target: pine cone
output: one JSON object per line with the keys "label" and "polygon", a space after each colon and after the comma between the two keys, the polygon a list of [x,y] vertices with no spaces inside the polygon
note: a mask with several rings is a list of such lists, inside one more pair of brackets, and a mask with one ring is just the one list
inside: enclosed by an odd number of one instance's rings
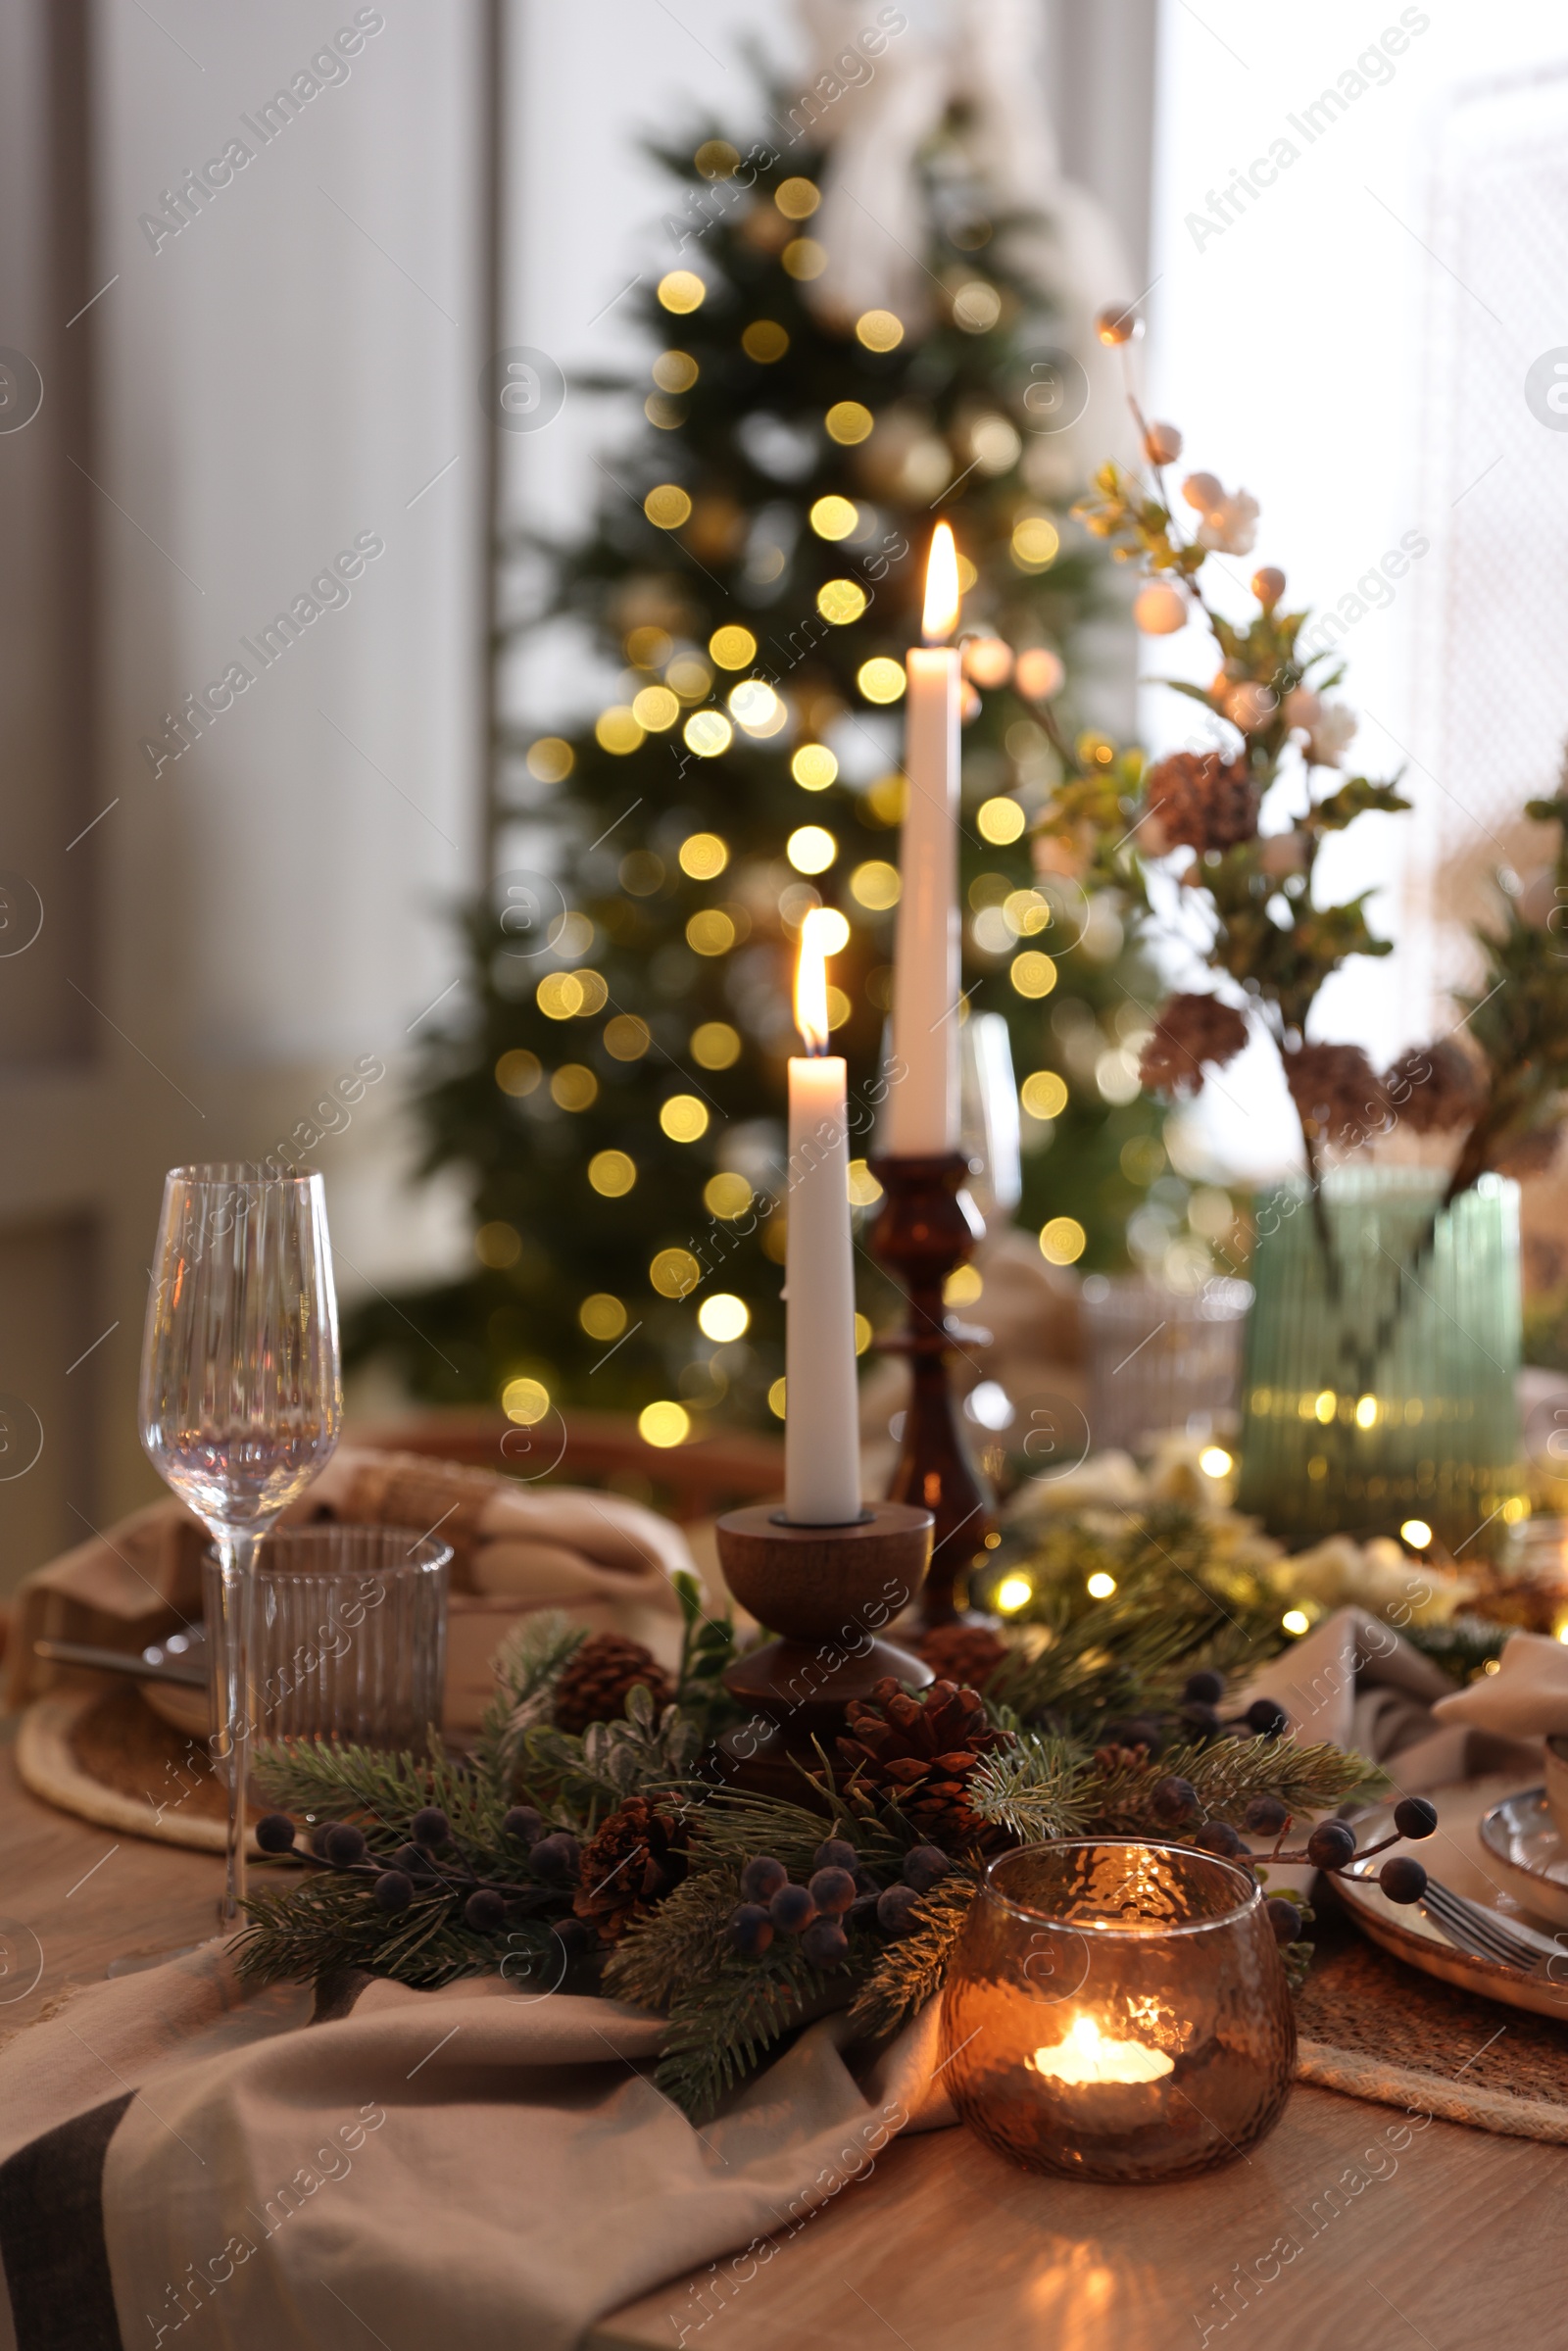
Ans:
{"label": "pine cone", "polygon": [[1412,1048],[1397,1059],[1385,1074],[1384,1085],[1398,1117],[1415,1133],[1446,1132],[1470,1122],[1480,1105],[1481,1088],[1474,1064],[1462,1049],[1445,1040],[1425,1048]]}
{"label": "pine cone", "polygon": [[578,1735],[594,1722],[620,1720],[629,1690],[639,1682],[648,1688],[657,1711],[670,1703],[673,1694],[668,1679],[649,1648],[610,1632],[590,1636],[567,1664],[555,1684],[554,1720],[558,1729]]}
{"label": "pine cone", "polygon": [[1190,846],[1201,854],[1209,850],[1223,851],[1256,836],[1259,796],[1246,759],[1226,761],[1217,753],[1198,754],[1181,751],[1157,762],[1150,771],[1146,790],[1152,825],[1167,847]]}
{"label": "pine cone", "polygon": [[1175,1094],[1185,1091],[1197,1096],[1203,1086],[1203,1065],[1224,1066],[1242,1051],[1249,1037],[1245,1015],[1212,995],[1194,993],[1171,996],[1162,1006],[1140,1062],[1140,1082],[1150,1090]]}
{"label": "pine cone", "polygon": [[1288,1087],[1303,1122],[1337,1146],[1355,1147],[1365,1142],[1369,1132],[1385,1123],[1390,1105],[1383,1085],[1360,1047],[1311,1043],[1284,1055]]}
{"label": "pine cone", "polygon": [[689,1868],[690,1825],[683,1811],[662,1807],[658,1800],[632,1795],[608,1817],[582,1851],[579,1886],[572,1899],[575,1916],[592,1926],[603,1943],[614,1942],[628,1926],[683,1881]]}
{"label": "pine cone", "polygon": [[850,1737],[838,1739],[839,1754],[854,1772],[858,1785],[894,1800],[911,1821],[944,1849],[983,1841],[992,1832],[970,1805],[967,1780],[983,1754],[1010,1743],[1004,1735],[992,1727],[978,1692],[938,1680],[915,1696],[906,1692],[889,1676],[874,1685],[869,1701],[853,1701],[848,1710]]}
{"label": "pine cone", "polygon": [[938,1679],[980,1690],[1010,1652],[995,1633],[985,1627],[956,1623],[937,1627],[926,1633],[916,1645],[918,1653]]}

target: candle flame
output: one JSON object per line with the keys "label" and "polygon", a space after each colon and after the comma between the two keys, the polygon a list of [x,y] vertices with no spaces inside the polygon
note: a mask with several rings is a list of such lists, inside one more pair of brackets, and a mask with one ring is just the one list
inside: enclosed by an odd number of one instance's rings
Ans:
{"label": "candle flame", "polygon": [[1117,2041],[1104,2036],[1093,2017],[1081,2015],[1074,2019],[1063,2041],[1037,2049],[1027,2064],[1044,2078],[1074,2086],[1104,2082],[1143,2083],[1159,2080],[1173,2071],[1173,2059],[1165,2052],[1137,2041]]}
{"label": "candle flame", "polygon": [[928,644],[941,644],[950,639],[957,623],[960,604],[956,552],[951,527],[944,521],[935,526],[928,559],[923,617],[923,637]]}
{"label": "candle flame", "polygon": [[818,907],[808,910],[802,924],[795,989],[796,1023],[808,1055],[826,1054],[830,1038],[827,1005],[826,949],[820,933],[832,922],[832,909]]}

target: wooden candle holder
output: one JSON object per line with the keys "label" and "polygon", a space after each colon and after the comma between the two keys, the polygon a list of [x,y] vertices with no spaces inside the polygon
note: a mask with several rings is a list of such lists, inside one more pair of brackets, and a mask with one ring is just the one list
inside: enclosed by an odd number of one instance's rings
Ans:
{"label": "wooden candle holder", "polygon": [[870,1162],[885,1195],[869,1238],[872,1252],[898,1278],[907,1294],[909,1309],[905,1332],[882,1347],[908,1357],[911,1377],[899,1459],[889,1490],[890,1500],[925,1505],[934,1515],[933,1560],[923,1590],[921,1616],[925,1628],[955,1621],[967,1607],[967,1567],[993,1526],[994,1495],[969,1456],[954,1402],[948,1369],[957,1329],[945,1310],[942,1288],[948,1275],[968,1260],[984,1236],[983,1224],[965,1188],[968,1160],[956,1152],[922,1157],[887,1156]]}
{"label": "wooden candle holder", "polygon": [[841,1526],[796,1525],[770,1506],[752,1506],[723,1515],[716,1524],[718,1555],[734,1598],[779,1637],[735,1660],[724,1672],[725,1686],[753,1719],[718,1741],[727,1776],[745,1788],[805,1802],[810,1794],[801,1771],[820,1768],[815,1739],[832,1755],[850,1704],[887,1675],[917,1689],[931,1683],[932,1673],[919,1657],[879,1637],[881,1629],[906,1611],[918,1593],[931,1554],[934,1516],[926,1509],[890,1501],[868,1507],[859,1521]]}

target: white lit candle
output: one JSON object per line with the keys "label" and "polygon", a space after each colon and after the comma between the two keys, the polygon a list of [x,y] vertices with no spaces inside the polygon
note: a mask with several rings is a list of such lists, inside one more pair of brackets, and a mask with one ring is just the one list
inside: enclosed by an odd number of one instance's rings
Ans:
{"label": "white lit candle", "polygon": [[1038,2048],[1026,2064],[1042,2078],[1074,2087],[1103,2084],[1143,2084],[1162,2079],[1173,2071],[1173,2059],[1164,2051],[1134,2040],[1117,2040],[1102,2033],[1094,2018],[1083,2014],[1073,2019],[1062,2041]]}
{"label": "white lit candle", "polygon": [[893,1011],[893,1052],[902,1072],[889,1090],[885,1150],[892,1156],[930,1156],[954,1151],[958,1136],[957,1005],[959,987],[959,930],[956,833],[959,780],[960,657],[946,641],[956,627],[959,608],[956,551],[949,525],[936,525],[928,562],[923,625],[925,644],[907,654],[906,765],[907,800],[901,844],[901,893],[897,920]]}
{"label": "white lit candle", "polygon": [[844,1057],[828,1054],[826,963],[817,928],[829,910],[813,909],[803,923],[796,986],[796,1015],[807,1053],[789,1062],[789,1166],[786,1261],[786,1516],[793,1524],[835,1525],[858,1520],[861,1506],[853,1260],[848,1185],[847,1069]]}

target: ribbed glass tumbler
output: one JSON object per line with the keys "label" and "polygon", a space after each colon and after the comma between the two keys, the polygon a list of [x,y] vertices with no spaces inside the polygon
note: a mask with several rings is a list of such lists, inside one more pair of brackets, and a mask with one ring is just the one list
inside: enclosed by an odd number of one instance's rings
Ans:
{"label": "ribbed glass tumbler", "polygon": [[961,2119],[993,2149],[1025,2168],[1118,2184],[1168,2180],[1202,2171],[1243,2154],[1274,2127],[1288,2097],[1296,2054],[1296,2028],[1284,1967],[1257,1884],[1247,1870],[1187,1847],[1108,1837],[1037,1845],[1004,1854],[991,1864],[960,1933],[943,1996],[943,2059]]}
{"label": "ribbed glass tumbler", "polygon": [[[257,1555],[253,1665],[254,1743],[314,1737],[388,1750],[424,1751],[431,1727],[440,1725],[444,1683],[450,1544],[387,1525],[327,1525],[274,1530]],[[217,1618],[220,1574],[215,1553],[204,1559],[204,1597],[209,1636]]]}
{"label": "ribbed glass tumbler", "polygon": [[1250,1272],[1255,1294],[1245,1345],[1239,1506],[1294,1546],[1336,1533],[1392,1534],[1412,1516],[1428,1523],[1450,1551],[1494,1552],[1523,1510],[1524,1482],[1514,1386],[1520,1358],[1521,1319],[1517,1185],[1493,1174],[1444,1208],[1442,1178],[1411,1169],[1348,1169],[1329,1177],[1323,1200],[1327,1250],[1304,1191],[1282,1193],[1261,1214]]}

